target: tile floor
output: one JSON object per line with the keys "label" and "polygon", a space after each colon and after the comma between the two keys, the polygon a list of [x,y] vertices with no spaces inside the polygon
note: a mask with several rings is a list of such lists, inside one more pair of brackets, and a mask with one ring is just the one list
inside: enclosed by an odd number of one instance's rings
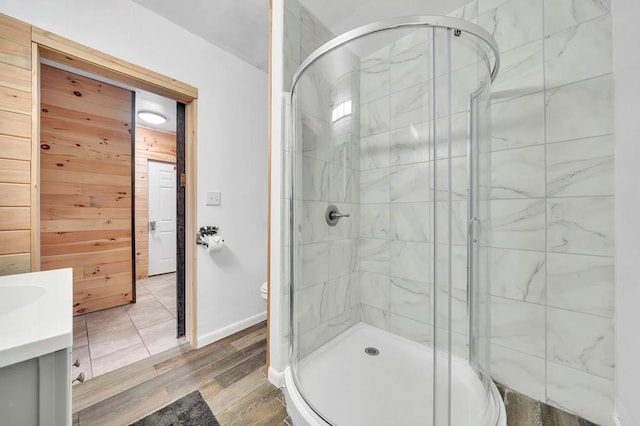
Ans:
{"label": "tile floor", "polygon": [[73,360],[80,360],[80,366],[73,368],[72,375],[75,379],[83,371],[87,380],[159,353],[184,343],[184,338],[176,339],[176,277],[174,273],[147,278],[137,282],[137,303],[113,308],[74,317],[74,338],[72,354]]}

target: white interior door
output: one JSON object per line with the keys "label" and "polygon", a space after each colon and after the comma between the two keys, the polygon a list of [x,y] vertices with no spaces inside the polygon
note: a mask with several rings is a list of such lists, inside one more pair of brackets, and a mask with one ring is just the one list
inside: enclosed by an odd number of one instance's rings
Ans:
{"label": "white interior door", "polygon": [[149,259],[148,272],[150,276],[176,271],[176,172],[175,164],[149,161],[148,165],[149,187]]}

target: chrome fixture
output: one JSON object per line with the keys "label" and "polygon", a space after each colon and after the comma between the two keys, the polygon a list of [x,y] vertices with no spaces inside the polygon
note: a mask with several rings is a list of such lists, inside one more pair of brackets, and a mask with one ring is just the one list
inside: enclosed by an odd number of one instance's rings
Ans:
{"label": "chrome fixture", "polygon": [[329,226],[336,226],[336,225],[341,218],[346,217],[350,217],[350,214],[343,214],[339,212],[338,208],[334,205],[330,205],[327,209],[325,214],[325,218]]}

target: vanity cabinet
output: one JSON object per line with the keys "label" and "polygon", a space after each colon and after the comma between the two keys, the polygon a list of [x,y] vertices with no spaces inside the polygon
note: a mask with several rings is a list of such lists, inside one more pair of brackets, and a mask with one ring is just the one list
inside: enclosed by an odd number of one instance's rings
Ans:
{"label": "vanity cabinet", "polygon": [[72,324],[72,269],[56,270],[6,276],[0,276],[0,426],[71,426],[71,348],[73,343]]}
{"label": "vanity cabinet", "polygon": [[71,424],[71,376],[70,372],[71,358],[71,349],[64,349],[0,368],[0,424],[16,426],[67,426]]}

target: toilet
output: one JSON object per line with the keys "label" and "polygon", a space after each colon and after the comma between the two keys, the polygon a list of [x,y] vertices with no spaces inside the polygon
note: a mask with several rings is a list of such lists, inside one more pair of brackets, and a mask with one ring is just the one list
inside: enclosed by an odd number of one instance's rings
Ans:
{"label": "toilet", "polygon": [[268,286],[267,288],[268,283],[266,282],[264,282],[260,289],[261,296],[264,300],[268,300]]}

